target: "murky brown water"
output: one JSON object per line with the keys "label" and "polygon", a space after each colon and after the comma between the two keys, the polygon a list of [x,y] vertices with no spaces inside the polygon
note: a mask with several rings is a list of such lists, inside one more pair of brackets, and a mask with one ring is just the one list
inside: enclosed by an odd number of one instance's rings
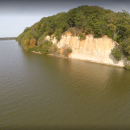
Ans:
{"label": "murky brown water", "polygon": [[87,128],[105,128],[109,127],[110,129],[115,128],[126,128],[130,127],[130,71],[127,71],[122,68],[119,68],[77,60],[71,59],[66,59],[57,57],[41,55],[29,52],[25,52],[15,41],[0,41],[0,128],[34,128],[67,129],[72,128],[76,129]]}

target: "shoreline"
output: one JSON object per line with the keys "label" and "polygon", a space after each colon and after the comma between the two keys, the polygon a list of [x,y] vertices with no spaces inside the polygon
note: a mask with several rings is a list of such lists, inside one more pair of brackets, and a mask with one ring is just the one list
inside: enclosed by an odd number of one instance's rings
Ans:
{"label": "shoreline", "polygon": [[[68,59],[72,59],[74,58],[66,57],[65,57],[61,55],[50,54],[46,54],[48,55],[57,57],[68,58]],[[40,52],[30,51],[37,54],[43,54]]]}
{"label": "shoreline", "polygon": [[82,59],[75,58],[71,58],[69,59],[73,59],[85,61],[93,63],[105,65],[110,66],[122,68],[124,68],[124,66],[119,66],[110,64],[98,62],[90,60],[88,60],[84,59],[86,60]]}
{"label": "shoreline", "polygon": [[38,54],[43,54],[41,52],[31,51],[32,52]]}
{"label": "shoreline", "polygon": [[[94,61],[85,59],[75,58],[69,57],[65,57],[61,55],[50,54],[46,54],[50,56],[51,56],[64,58],[71,59],[80,60],[89,62],[99,64],[110,66],[122,68],[124,68],[124,66],[115,65],[104,63]],[[40,52],[30,51],[37,54],[43,54]]]}

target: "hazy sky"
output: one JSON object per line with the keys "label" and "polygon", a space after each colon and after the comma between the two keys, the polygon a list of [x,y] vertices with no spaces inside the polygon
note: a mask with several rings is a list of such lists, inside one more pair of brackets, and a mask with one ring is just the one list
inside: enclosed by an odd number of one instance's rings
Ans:
{"label": "hazy sky", "polygon": [[124,10],[129,11],[130,13],[130,0],[45,0],[47,1],[39,0],[2,0],[4,1],[0,1],[0,37],[16,37],[21,33],[22,33],[25,28],[30,26],[39,21],[41,18],[49,16],[56,14],[60,12],[66,12],[73,8],[83,5],[96,5],[104,8],[105,9],[110,9],[116,12],[118,12]]}

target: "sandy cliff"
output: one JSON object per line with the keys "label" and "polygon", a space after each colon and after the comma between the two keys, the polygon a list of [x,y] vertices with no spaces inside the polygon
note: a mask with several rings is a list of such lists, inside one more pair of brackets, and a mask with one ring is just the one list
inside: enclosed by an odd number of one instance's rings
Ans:
{"label": "sandy cliff", "polygon": [[[94,62],[105,64],[116,66],[123,67],[127,62],[126,58],[124,57],[122,57],[122,60],[118,62],[114,58],[111,54],[111,49],[118,44],[111,39],[106,36],[105,36],[101,38],[94,38],[93,35],[87,35],[85,40],[81,40],[76,36],[72,36],[70,35],[72,34],[68,33],[64,35],[63,34],[61,39],[58,43],[57,42],[57,40],[55,38],[51,40],[53,43],[57,43],[57,44],[58,47],[60,48],[65,45],[67,45],[71,47],[72,48],[72,52],[70,56],[68,57],[72,58]],[[49,35],[47,38],[49,41],[50,39]]]}

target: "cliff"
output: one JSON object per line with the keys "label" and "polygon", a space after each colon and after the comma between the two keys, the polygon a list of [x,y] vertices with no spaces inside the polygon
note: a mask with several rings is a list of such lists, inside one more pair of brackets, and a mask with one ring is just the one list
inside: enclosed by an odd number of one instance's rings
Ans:
{"label": "cliff", "polygon": [[56,43],[57,43],[58,48],[60,48],[65,45],[67,45],[72,48],[72,53],[68,56],[71,58],[83,60],[99,63],[104,64],[115,66],[122,67],[124,67],[127,62],[128,62],[126,58],[123,56],[121,61],[116,61],[114,57],[111,54],[111,49],[113,49],[113,47],[118,45],[118,43],[117,43],[110,38],[106,37],[108,36],[104,36],[101,38],[94,38],[93,35],[87,35],[85,40],[80,40],[79,37],[75,36],[72,36],[71,33],[67,33],[63,35],[62,35],[61,39],[58,43],[56,39],[56,38],[51,39],[48,35],[46,38],[47,40],[51,40],[53,44]]}
{"label": "cliff", "polygon": [[[46,41],[45,38],[48,34],[50,36],[52,35],[61,41],[57,42],[55,38],[53,39],[51,36],[53,43],[57,43],[58,46],[62,55],[67,56],[71,51],[71,49],[66,47],[61,48],[61,47],[65,45],[65,44],[71,47],[73,52],[72,53],[69,57],[84,60],[88,60],[94,62],[123,67],[127,63],[126,56],[129,61],[130,59],[130,25],[129,23],[130,19],[130,15],[127,11],[123,10],[122,12],[116,12],[118,13],[96,6],[92,6],[85,5],[75,8],[71,9],[67,12],[61,12],[57,14],[52,16],[44,17],[41,20],[30,27],[26,27],[24,30],[16,39],[21,46],[27,51],[31,51],[40,52],[44,54],[57,54],[58,50],[56,46],[53,46],[51,42]],[[112,51],[113,57],[111,54],[111,50],[116,44],[117,43],[121,43],[120,48],[116,48]],[[81,40],[77,37],[78,35],[81,39],[85,39],[84,38],[86,34],[86,39],[79,41]],[[99,38],[95,38],[91,35],[87,35],[88,34],[92,34],[96,37],[101,37]],[[119,62],[114,59],[114,56],[117,60],[121,60],[121,55],[123,60],[119,61]],[[129,67],[130,70],[130,66],[129,62],[126,69]],[[116,38],[116,43],[115,41],[111,40]],[[70,31],[73,35],[67,32]],[[109,37],[104,37],[104,35],[108,36]],[[125,57],[123,55],[124,53]],[[62,34],[62,39],[61,37]]]}

